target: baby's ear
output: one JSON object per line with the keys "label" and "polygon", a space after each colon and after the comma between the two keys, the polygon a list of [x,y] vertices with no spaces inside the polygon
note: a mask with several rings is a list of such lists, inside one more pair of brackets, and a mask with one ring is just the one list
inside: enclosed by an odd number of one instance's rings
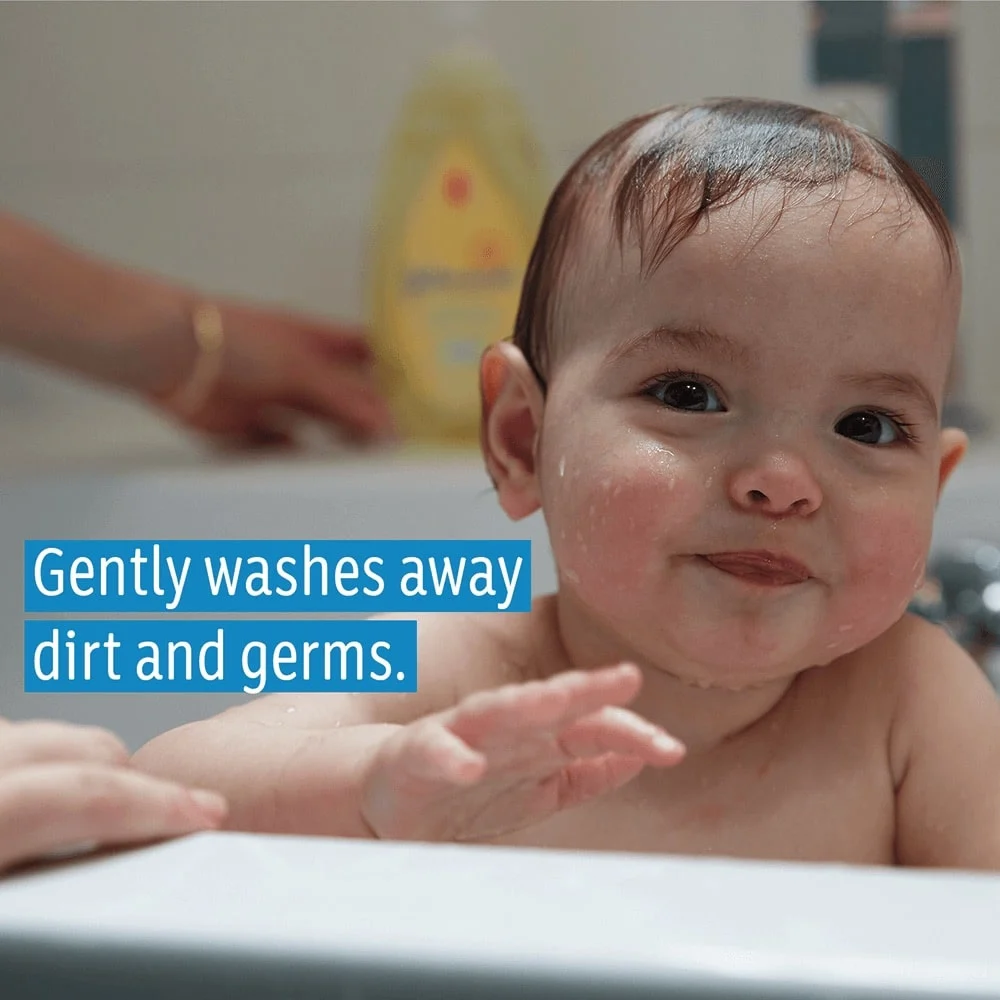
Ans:
{"label": "baby's ear", "polygon": [[543,397],[538,381],[520,350],[510,343],[499,343],[489,348],[483,355],[480,371],[482,405],[481,446],[488,473],[496,488],[501,506],[511,519],[518,520],[536,511],[541,503],[536,474],[536,447],[542,419]]}
{"label": "baby's ear", "polygon": [[941,455],[939,473],[938,498],[948,480],[967,452],[969,442],[966,433],[956,428],[944,428],[940,435],[940,447]]}

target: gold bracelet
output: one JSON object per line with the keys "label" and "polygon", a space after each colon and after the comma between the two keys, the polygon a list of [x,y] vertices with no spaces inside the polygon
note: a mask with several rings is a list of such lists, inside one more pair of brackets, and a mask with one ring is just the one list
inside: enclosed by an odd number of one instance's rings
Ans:
{"label": "gold bracelet", "polygon": [[192,325],[194,336],[199,352],[193,369],[187,381],[168,400],[169,407],[180,415],[191,416],[205,405],[221,369],[224,343],[224,330],[220,310],[212,304],[204,303],[195,307],[192,312]]}

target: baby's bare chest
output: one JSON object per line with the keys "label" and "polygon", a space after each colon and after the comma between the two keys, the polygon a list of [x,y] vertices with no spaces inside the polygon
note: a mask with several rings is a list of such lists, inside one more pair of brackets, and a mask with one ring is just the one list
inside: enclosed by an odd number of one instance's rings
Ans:
{"label": "baby's bare chest", "polygon": [[894,794],[887,761],[878,746],[848,745],[836,741],[831,745],[816,744],[781,755],[752,746],[706,757],[692,756],[672,770],[648,770],[619,792],[553,816],[529,828],[493,840],[499,844],[591,850],[607,850],[863,864],[893,864]]}

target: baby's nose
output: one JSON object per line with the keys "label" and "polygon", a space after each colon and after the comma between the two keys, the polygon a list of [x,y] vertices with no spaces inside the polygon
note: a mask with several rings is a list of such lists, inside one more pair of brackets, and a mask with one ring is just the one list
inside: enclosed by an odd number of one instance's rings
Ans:
{"label": "baby's nose", "polygon": [[817,510],[822,502],[821,489],[805,462],[795,456],[771,454],[738,469],[731,477],[730,488],[731,499],[739,508],[776,517],[795,515],[805,516]]}

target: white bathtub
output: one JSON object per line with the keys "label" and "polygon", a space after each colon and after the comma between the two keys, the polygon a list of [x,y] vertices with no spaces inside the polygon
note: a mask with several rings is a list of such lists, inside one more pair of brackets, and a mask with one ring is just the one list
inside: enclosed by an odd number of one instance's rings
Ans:
{"label": "white bathtub", "polygon": [[[10,718],[53,717],[109,726],[134,748],[165,729],[213,714],[246,698],[240,695],[165,694],[24,694],[23,689],[22,644],[23,600],[23,541],[32,538],[223,538],[238,539],[529,538],[532,542],[534,592],[549,592],[556,581],[543,522],[539,514],[515,525],[501,511],[477,456],[434,460],[407,459],[329,463],[315,461],[238,463],[228,467],[194,467],[38,477],[0,484],[0,636],[0,713]],[[943,546],[963,537],[1000,538],[1000,455],[982,450],[961,468],[942,499],[934,544]]]}
{"label": "white bathtub", "polygon": [[7,1000],[81,997],[122,1000],[190,997],[194,1000],[543,1000],[652,1000],[656,998],[836,998],[840,1000],[965,1000],[1000,997],[1000,964],[997,947],[1000,877],[811,865],[756,864],[733,861],[208,833],[138,851],[0,881],[0,994]]}

